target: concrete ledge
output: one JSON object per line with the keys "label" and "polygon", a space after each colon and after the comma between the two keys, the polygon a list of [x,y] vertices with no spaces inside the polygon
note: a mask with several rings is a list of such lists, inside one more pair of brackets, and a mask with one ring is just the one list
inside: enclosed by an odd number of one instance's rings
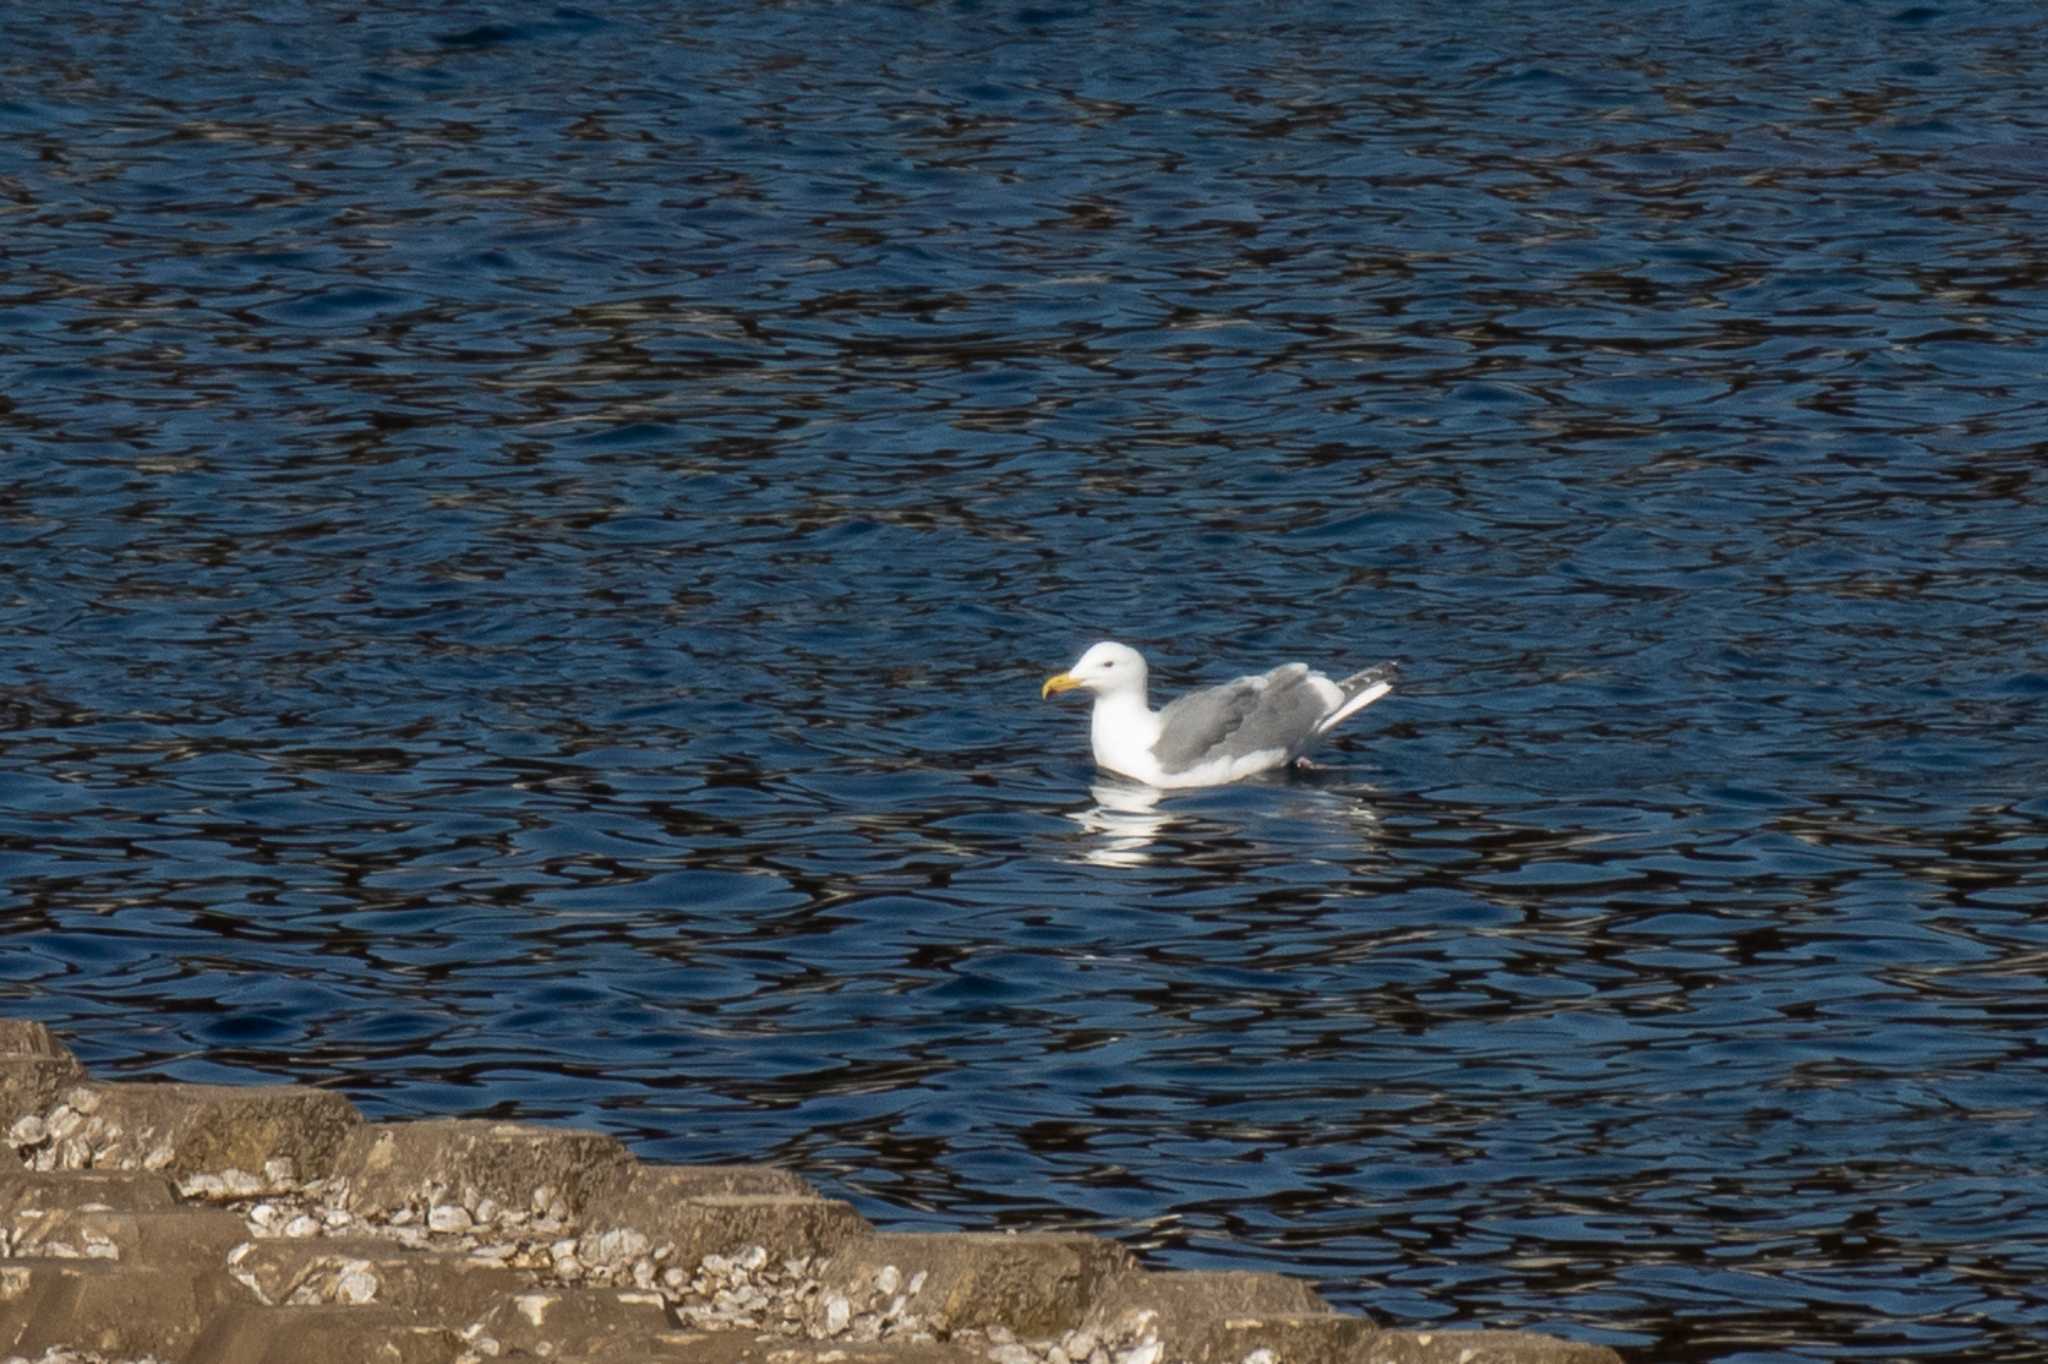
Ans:
{"label": "concrete ledge", "polygon": [[475,1320],[500,1300],[525,1290],[531,1280],[522,1273],[460,1253],[418,1251],[381,1237],[318,1237],[296,1240],[263,1239],[248,1242],[228,1259],[232,1276],[266,1306],[378,1305],[416,1316],[439,1313],[450,1319]]}
{"label": "concrete ledge", "polygon": [[310,1307],[254,1308],[242,1304],[222,1314],[195,1344],[187,1357],[196,1364],[372,1364],[456,1364],[471,1354],[459,1333],[445,1326],[422,1325],[388,1309],[357,1307]]}
{"label": "concrete ledge", "polygon": [[247,1087],[188,1084],[86,1084],[71,1085],[48,1109],[19,1112],[7,1123],[8,1141],[23,1164],[33,1169],[148,1169],[183,1179],[206,1174],[228,1179],[235,1190],[259,1191],[283,1187],[326,1170],[346,1134],[362,1121],[346,1098],[328,1091],[292,1086]]}
{"label": "concrete ledge", "polygon": [[45,1025],[32,1021],[0,1018],[0,1115],[15,1115],[0,1127],[0,1132],[27,1115],[37,1113],[54,1102],[56,1094],[83,1079],[83,1068]]}
{"label": "concrete ledge", "polygon": [[653,1166],[634,1163],[630,1166],[625,1179],[608,1187],[593,1200],[587,1211],[592,1223],[608,1221],[620,1225],[646,1210],[689,1199],[735,1197],[820,1198],[818,1191],[800,1177],[775,1167],[746,1165]]}
{"label": "concrete ledge", "polygon": [[1612,1351],[1527,1332],[1499,1331],[1386,1331],[1376,1334],[1358,1364],[1581,1364],[1594,1359],[1619,1359]]}
{"label": "concrete ledge", "polygon": [[121,1263],[105,1259],[12,1258],[0,1262],[0,1350],[32,1356],[57,1348],[86,1349],[111,1357],[187,1358],[204,1325],[232,1301],[231,1285],[216,1266]]}
{"label": "concrete ledge", "polygon": [[1157,1351],[1162,1358],[1196,1364],[1237,1364],[1263,1347],[1290,1364],[1322,1364],[1351,1359],[1374,1330],[1367,1319],[1337,1314],[1303,1282],[1274,1274],[1204,1271],[1151,1273],[1126,1277],[1096,1303],[1086,1319],[1084,1341],[1117,1357]]}
{"label": "concrete ledge", "polygon": [[646,1166],[601,1133],[462,1119],[368,1125],[342,1096],[312,1088],[92,1082],[42,1026],[0,1019],[0,1364],[66,1351],[99,1364],[474,1364],[509,1356],[549,1357],[565,1364],[1458,1364],[1619,1364],[1613,1351],[1525,1333],[1378,1330],[1365,1317],[1335,1313],[1304,1284],[1275,1274],[1147,1272],[1116,1242],[1085,1235],[876,1233],[852,1208],[769,1166]]}
{"label": "concrete ledge", "polygon": [[333,1163],[333,1182],[338,1203],[354,1214],[372,1217],[391,1215],[409,1209],[429,1219],[437,1208],[461,1209],[471,1221],[496,1222],[495,1214],[527,1212],[571,1224],[596,1192],[624,1179],[633,1160],[618,1140],[598,1133],[503,1122],[450,1119],[367,1126],[352,1131]]}
{"label": "concrete ledge", "polygon": [[618,1348],[645,1354],[673,1324],[660,1294],[651,1291],[561,1287],[527,1288],[499,1299],[480,1318],[483,1338],[494,1339],[505,1353],[588,1355]]}
{"label": "concrete ledge", "polygon": [[1130,1254],[1114,1242],[1082,1235],[951,1234],[878,1234],[853,1243],[831,1258],[819,1275],[826,1289],[807,1320],[814,1334],[831,1338],[850,1333],[856,1339],[920,1332],[942,1337],[961,1331],[999,1326],[1022,1338],[1045,1338],[1076,1327],[1107,1286],[1137,1268]]}
{"label": "concrete ledge", "polygon": [[50,1207],[99,1207],[111,1210],[135,1212],[166,1211],[178,1206],[176,1191],[164,1175],[148,1172],[102,1171],[75,1171],[44,1173],[0,1168],[0,1216],[9,1217]]}

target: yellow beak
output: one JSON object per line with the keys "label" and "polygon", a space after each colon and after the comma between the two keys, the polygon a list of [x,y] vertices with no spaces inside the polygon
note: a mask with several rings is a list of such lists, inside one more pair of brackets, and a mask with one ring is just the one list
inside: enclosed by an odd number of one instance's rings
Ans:
{"label": "yellow beak", "polygon": [[1056,693],[1078,688],[1083,685],[1068,673],[1059,673],[1048,678],[1042,686],[1041,699],[1045,699]]}

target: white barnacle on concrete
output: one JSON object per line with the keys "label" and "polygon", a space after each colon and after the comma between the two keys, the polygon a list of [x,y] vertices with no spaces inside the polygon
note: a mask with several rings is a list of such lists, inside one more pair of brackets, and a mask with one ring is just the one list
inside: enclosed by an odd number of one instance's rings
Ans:
{"label": "white barnacle on concrete", "polygon": [[253,1242],[245,1241],[233,1248],[225,1258],[231,1277],[249,1290],[260,1304],[267,1306],[276,1305],[265,1290],[256,1275],[239,1267],[244,1259],[256,1248]]}
{"label": "white barnacle on concrete", "polygon": [[1116,1355],[1116,1364],[1158,1364],[1164,1353],[1163,1344],[1154,1337]]}
{"label": "white barnacle on concrete", "polygon": [[552,1262],[553,1272],[560,1278],[570,1281],[580,1280],[585,1270],[576,1253],[576,1241],[572,1238],[564,1238],[553,1243],[549,1252]]}
{"label": "white barnacle on concrete", "polygon": [[892,1296],[896,1294],[902,1282],[900,1271],[894,1264],[884,1266],[877,1272],[875,1280],[875,1289],[881,1296]]}
{"label": "white barnacle on concrete", "polygon": [[44,1122],[47,1133],[53,1138],[61,1141],[77,1133],[85,1124],[85,1116],[66,1104],[61,1103],[52,1109]]}
{"label": "white barnacle on concrete", "polygon": [[1271,1348],[1262,1347],[1252,1351],[1244,1357],[1242,1364],[1277,1364],[1277,1356]]}
{"label": "white barnacle on concrete", "polygon": [[499,1268],[508,1267],[518,1250],[518,1246],[512,1242],[497,1242],[488,1244],[479,1244],[470,1248],[469,1254],[472,1259],[484,1264]]}
{"label": "white barnacle on concrete", "polygon": [[225,1195],[224,1183],[219,1175],[211,1173],[197,1173],[179,1182],[178,1191],[181,1196],[190,1199],[202,1199],[217,1200]]}
{"label": "white barnacle on concrete", "polygon": [[825,1331],[828,1336],[835,1336],[844,1332],[850,1323],[852,1312],[851,1304],[845,1296],[835,1293],[827,1297],[824,1302],[824,1321]]}
{"label": "white barnacle on concrete", "polygon": [[351,1305],[362,1305],[373,1301],[380,1287],[379,1281],[367,1261],[356,1260],[345,1263],[335,1285],[335,1301]]}
{"label": "white barnacle on concrete", "polygon": [[1073,1364],[1089,1364],[1093,1360],[1098,1364],[1107,1364],[1107,1351],[1095,1334],[1085,1329],[1076,1329],[1069,1332],[1059,1344]]}
{"label": "white barnacle on concrete", "polygon": [[597,1264],[622,1268],[635,1258],[646,1254],[651,1247],[651,1240],[643,1233],[631,1228],[615,1228],[592,1236],[586,1235],[579,1246],[579,1252],[584,1260]]}
{"label": "white barnacle on concrete", "polygon": [[481,1356],[496,1358],[502,1351],[502,1345],[498,1340],[488,1334],[483,1322],[476,1322],[461,1330],[460,1337],[469,1348]]}
{"label": "white barnacle on concrete", "polygon": [[473,1223],[472,1216],[459,1204],[437,1204],[428,1212],[427,1225],[431,1231],[444,1234],[460,1234],[469,1231]]}

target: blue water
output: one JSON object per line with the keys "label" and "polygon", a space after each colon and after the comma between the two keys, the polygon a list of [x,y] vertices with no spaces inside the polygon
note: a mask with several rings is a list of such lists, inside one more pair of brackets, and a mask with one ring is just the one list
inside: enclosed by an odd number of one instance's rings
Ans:
{"label": "blue water", "polygon": [[[101,1074],[333,1085],[374,1115],[493,1114],[605,1127],[655,1159],[775,1161],[893,1227],[1064,1226],[1119,1237],[1157,1265],[1279,1268],[1385,1323],[1534,1327],[1668,1362],[2039,1359],[2048,1326],[2048,202],[2048,24],[2028,5],[1392,5],[1182,8],[1153,4],[287,4],[16,4],[0,31],[0,1011],[50,1020]],[[1403,687],[1349,725],[1319,774],[1157,799],[1092,772],[1081,709],[1039,702],[1038,681],[1104,635],[1147,650],[1162,694],[1298,657],[1332,669],[1403,657]]]}

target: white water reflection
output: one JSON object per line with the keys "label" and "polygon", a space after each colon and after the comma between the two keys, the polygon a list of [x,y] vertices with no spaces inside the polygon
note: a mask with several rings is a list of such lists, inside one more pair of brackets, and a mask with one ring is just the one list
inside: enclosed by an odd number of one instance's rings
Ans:
{"label": "white water reflection", "polygon": [[1378,843],[1383,830],[1370,786],[1323,787],[1281,779],[1175,793],[1118,778],[1102,777],[1089,786],[1095,804],[1066,815],[1086,833],[1073,860],[1099,866],[1130,868],[1168,859],[1203,865],[1214,858],[1201,833],[1223,834],[1231,863],[1248,856],[1245,841],[1273,856],[1328,858],[1333,847],[1346,847],[1345,860]]}
{"label": "white water reflection", "polygon": [[1103,779],[1091,784],[1090,792],[1096,803],[1093,807],[1068,815],[1092,837],[1082,846],[1081,859],[1091,864],[1112,867],[1136,867],[1153,861],[1153,849],[1163,832],[1177,820],[1159,808],[1165,792],[1147,785],[1115,779]]}

